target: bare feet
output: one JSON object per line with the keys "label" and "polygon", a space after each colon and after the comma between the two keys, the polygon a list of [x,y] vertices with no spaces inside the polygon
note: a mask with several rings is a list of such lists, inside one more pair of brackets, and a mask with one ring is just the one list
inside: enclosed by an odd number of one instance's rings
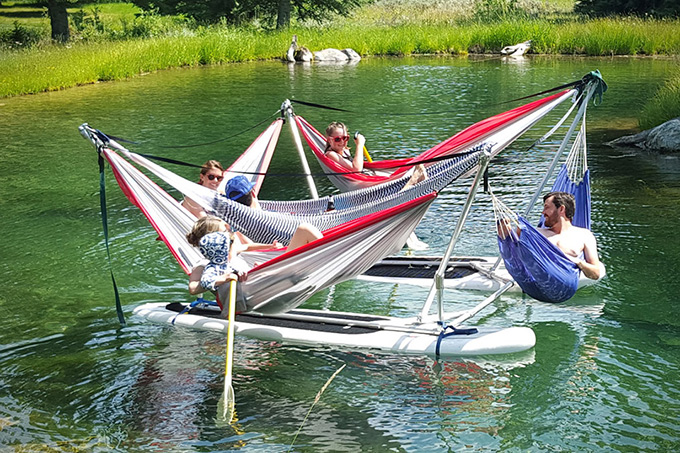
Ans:
{"label": "bare feet", "polygon": [[405,185],[402,190],[404,190],[418,183],[427,179],[427,173],[426,169],[423,164],[416,165],[412,174],[409,180]]}
{"label": "bare feet", "polygon": [[412,184],[415,184],[424,180],[427,178],[427,173],[426,169],[423,164],[418,164],[415,168],[413,174],[411,178]]}

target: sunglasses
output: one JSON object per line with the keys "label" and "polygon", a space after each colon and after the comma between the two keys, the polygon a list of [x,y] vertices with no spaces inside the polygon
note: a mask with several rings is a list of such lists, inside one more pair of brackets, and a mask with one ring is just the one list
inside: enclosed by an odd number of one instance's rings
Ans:
{"label": "sunglasses", "polygon": [[209,180],[212,181],[216,179],[217,181],[221,181],[223,178],[223,176],[219,176],[211,174],[207,174],[209,175],[206,175]]}
{"label": "sunglasses", "polygon": [[339,143],[348,141],[350,136],[346,135],[345,136],[341,136],[331,137],[335,143]]}

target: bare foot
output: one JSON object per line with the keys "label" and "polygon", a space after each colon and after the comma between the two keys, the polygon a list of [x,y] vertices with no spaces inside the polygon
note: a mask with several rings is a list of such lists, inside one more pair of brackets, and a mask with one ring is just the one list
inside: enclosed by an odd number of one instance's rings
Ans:
{"label": "bare foot", "polygon": [[409,180],[401,190],[404,190],[418,183],[427,179],[427,172],[423,164],[416,165],[412,174]]}
{"label": "bare foot", "polygon": [[412,176],[410,180],[411,184],[415,184],[424,180],[427,178],[427,173],[426,169],[423,164],[418,164],[415,168]]}

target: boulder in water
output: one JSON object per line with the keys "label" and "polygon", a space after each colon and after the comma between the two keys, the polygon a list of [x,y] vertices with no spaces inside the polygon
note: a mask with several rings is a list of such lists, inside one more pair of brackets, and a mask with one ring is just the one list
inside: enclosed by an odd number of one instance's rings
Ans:
{"label": "boulder in water", "polygon": [[311,51],[307,48],[303,46],[300,46],[295,52],[294,57],[295,61],[302,62],[309,62],[313,60],[314,56]]}
{"label": "boulder in water", "polygon": [[607,145],[615,147],[627,147],[634,146],[649,151],[654,151],[666,153],[680,152],[680,117],[668,121],[652,129],[648,130],[632,135],[624,136],[607,143]]}

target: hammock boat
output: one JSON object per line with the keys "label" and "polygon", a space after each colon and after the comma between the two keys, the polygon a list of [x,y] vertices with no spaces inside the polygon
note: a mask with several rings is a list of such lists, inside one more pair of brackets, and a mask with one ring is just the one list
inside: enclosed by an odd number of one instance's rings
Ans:
{"label": "hammock boat", "polygon": [[[114,140],[84,124],[79,130],[98,149],[100,161],[107,160],[120,187],[132,203],[139,207],[185,271],[189,273],[202,257],[197,250],[187,244],[184,237],[195,220],[178,202],[131,164],[128,160],[146,168],[209,210],[227,215],[230,224],[261,243],[271,241],[271,236],[256,237],[262,230],[247,230],[248,223],[265,224],[268,231],[276,231],[278,222],[287,223],[283,236],[302,221],[320,217],[333,220],[321,227],[325,237],[293,251],[271,251],[263,263],[251,270],[239,290],[241,306],[244,310],[236,325],[236,332],[258,338],[282,340],[305,344],[320,343],[344,347],[357,347],[413,354],[470,355],[517,352],[529,349],[535,345],[535,335],[529,328],[517,327],[503,329],[462,327],[463,323],[494,301],[515,284],[511,281],[503,283],[496,291],[471,310],[445,315],[443,308],[443,282],[453,249],[461,228],[457,227],[446,254],[441,259],[427,299],[419,316],[407,320],[358,314],[318,312],[297,309],[312,293],[362,274],[377,262],[401,248],[424,214],[438,191],[433,184],[446,184],[463,174],[477,173],[458,224],[462,226],[490,157],[504,148],[559,103],[579,94],[589,84],[585,83],[577,89],[563,91],[525,109],[514,109],[504,128],[496,116],[493,121],[455,136],[419,157],[446,157],[446,161],[433,163],[428,170],[428,179],[407,190],[398,187],[408,178],[400,161],[396,171],[376,184],[371,184],[358,195],[349,193],[346,200],[353,200],[329,213],[322,213],[325,201],[295,202],[305,214],[292,214],[288,212],[263,211],[245,219],[240,225],[235,219],[243,207],[203,187],[187,181],[127,150]],[[150,320],[213,330],[224,330],[225,320],[215,319],[215,313],[199,313],[177,314],[177,307],[161,304],[138,307],[134,312]],[[389,186],[394,193],[377,200],[366,210],[359,200],[371,190],[382,190]],[[239,159],[239,163],[261,168],[267,164],[267,157],[256,159]],[[278,134],[276,125],[267,136],[265,149],[269,151]],[[429,311],[436,297],[438,304],[438,319],[434,320]],[[318,334],[330,324],[342,332]],[[263,262],[261,254],[250,258],[251,262]],[[434,177],[441,174],[450,179],[445,183]],[[320,260],[330,260],[327,266],[319,266]],[[218,303],[226,298],[218,292]],[[239,168],[229,168],[236,173],[243,171]],[[395,168],[394,161],[385,168]],[[413,159],[407,165],[414,165],[418,162]],[[446,151],[438,155],[436,149]]]}

